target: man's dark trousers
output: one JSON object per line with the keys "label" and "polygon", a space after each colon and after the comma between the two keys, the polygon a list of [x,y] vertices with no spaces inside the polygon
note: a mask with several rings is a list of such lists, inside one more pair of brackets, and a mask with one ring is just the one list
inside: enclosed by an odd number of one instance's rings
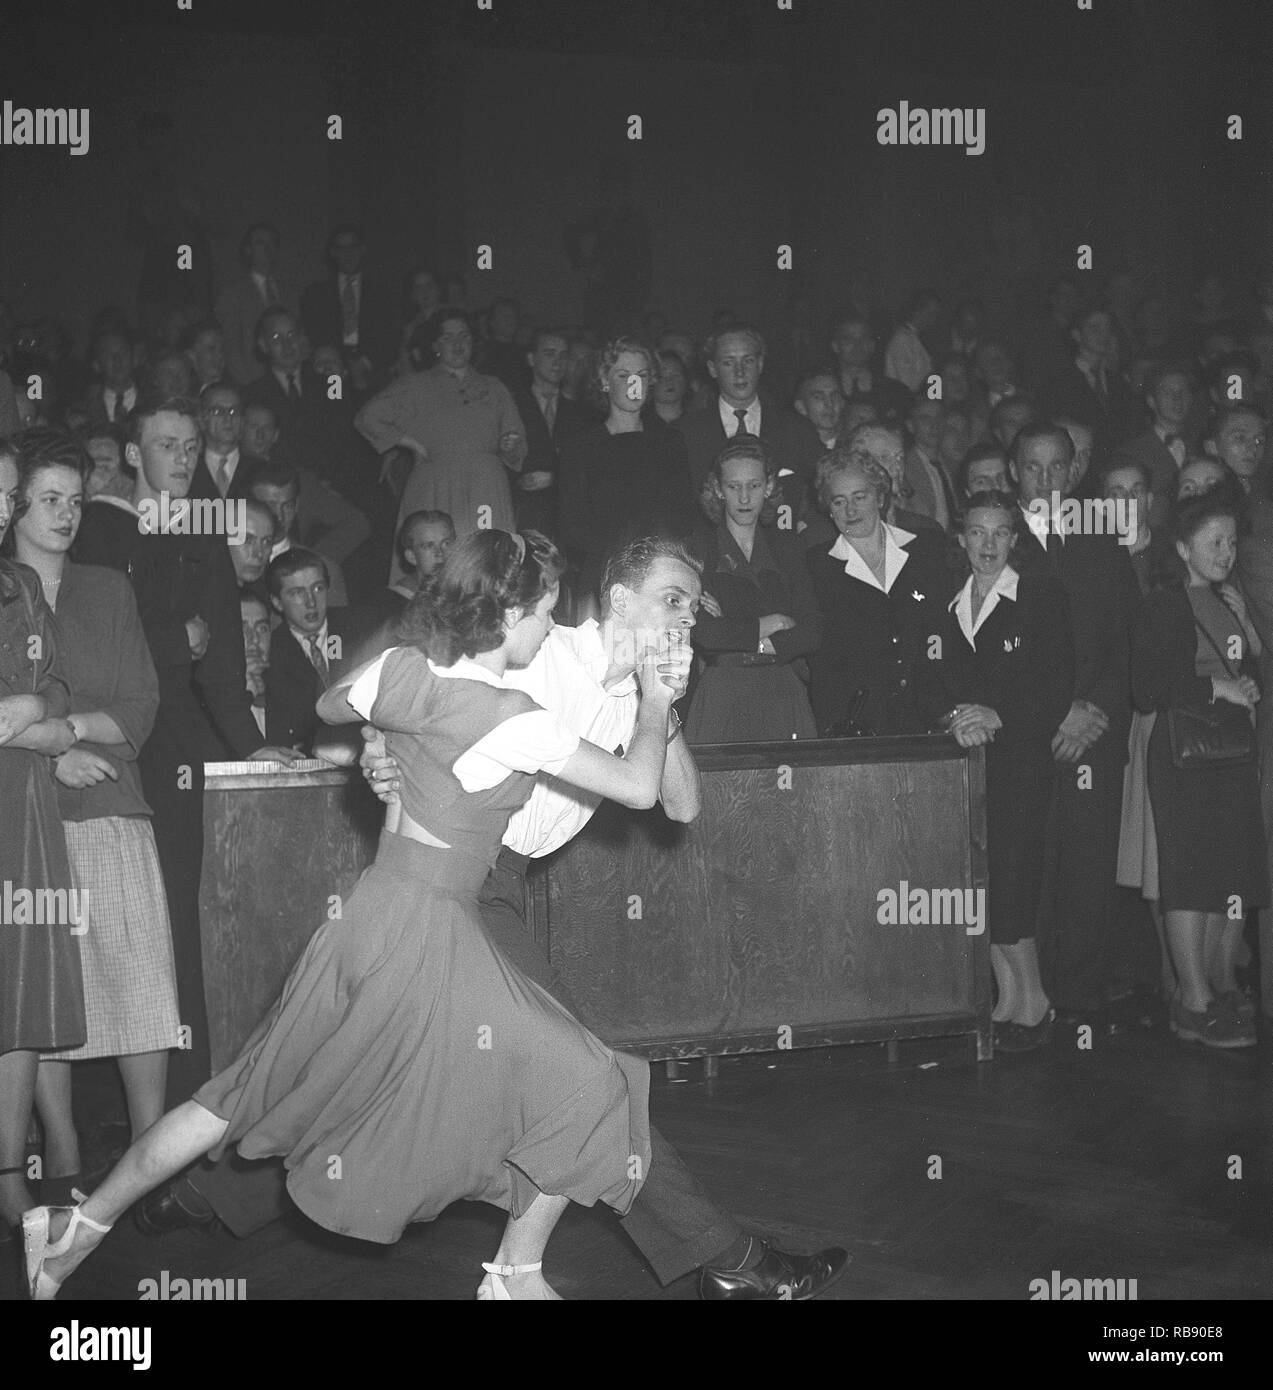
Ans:
{"label": "man's dark trousers", "polygon": [[[668,1284],[717,1257],[744,1234],[736,1222],[713,1203],[657,1129],[651,1126],[651,1169],[629,1213],[623,1219],[623,1227],[646,1258],[661,1283]],[[576,1008],[526,924],[526,858],[504,848],[483,887],[479,903],[486,931],[495,947],[529,979],[540,985],[577,1016]],[[218,1163],[199,1165],[187,1175],[227,1227],[238,1237],[248,1236],[288,1211],[283,1167],[278,1161],[248,1162],[229,1151]]]}

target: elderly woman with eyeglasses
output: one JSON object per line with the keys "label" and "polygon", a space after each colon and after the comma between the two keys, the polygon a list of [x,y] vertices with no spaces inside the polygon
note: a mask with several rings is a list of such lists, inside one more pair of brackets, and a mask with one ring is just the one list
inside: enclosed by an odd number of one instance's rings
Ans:
{"label": "elderly woman with eyeglasses", "polygon": [[[526,453],[525,428],[512,397],[501,381],[472,370],[473,334],[467,315],[456,309],[440,309],[430,319],[413,346],[420,369],[394,381],[361,409],[354,424],[380,455],[401,447],[410,451],[415,460],[400,502],[396,530],[413,511],[442,510],[452,517],[457,537],[483,529],[515,530],[515,518],[508,474],[520,472]],[[406,576],[396,555],[388,583],[401,583]],[[420,362],[426,345],[436,360],[432,366]]]}

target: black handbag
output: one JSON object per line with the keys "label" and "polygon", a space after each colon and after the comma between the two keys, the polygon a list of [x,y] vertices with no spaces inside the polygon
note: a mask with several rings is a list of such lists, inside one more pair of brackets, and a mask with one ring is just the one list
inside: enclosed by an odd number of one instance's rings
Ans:
{"label": "black handbag", "polygon": [[[1255,732],[1247,710],[1229,701],[1217,700],[1202,708],[1170,708],[1167,715],[1170,749],[1174,767],[1183,770],[1200,768],[1217,769],[1247,765],[1255,760],[1256,750]],[[1226,672],[1232,675],[1227,660],[1210,634],[1195,618],[1195,624],[1216,652]]]}

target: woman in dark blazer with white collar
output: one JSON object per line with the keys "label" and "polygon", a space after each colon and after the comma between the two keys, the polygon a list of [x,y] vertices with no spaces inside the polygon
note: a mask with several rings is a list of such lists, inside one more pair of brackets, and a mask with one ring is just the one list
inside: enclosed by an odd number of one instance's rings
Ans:
{"label": "woman in dark blazer with white collar", "polygon": [[1055,767],[1050,741],[1071,705],[1074,680],[1074,652],[1065,593],[1057,580],[1040,565],[1020,574],[1010,561],[1025,532],[1020,509],[1011,494],[979,491],[969,499],[955,533],[971,572],[949,606],[920,681],[928,722],[948,729],[963,747],[985,745],[991,956],[997,987],[996,1044],[1004,1050],[1026,1051],[1047,1042],[1054,1015],[1040,978],[1034,934],[1042,884],[1044,842]]}
{"label": "woman in dark blazer with white collar", "polygon": [[917,699],[916,680],[929,636],[934,632],[955,584],[944,554],[944,538],[939,532],[915,534],[885,522],[893,492],[889,473],[863,451],[838,447],[820,459],[815,476],[816,497],[840,533],[830,548],[810,550],[807,559],[818,604],[825,618],[822,648],[810,658],[810,697],[820,736],[835,736],[850,718],[864,732],[875,735],[923,734],[927,727]]}

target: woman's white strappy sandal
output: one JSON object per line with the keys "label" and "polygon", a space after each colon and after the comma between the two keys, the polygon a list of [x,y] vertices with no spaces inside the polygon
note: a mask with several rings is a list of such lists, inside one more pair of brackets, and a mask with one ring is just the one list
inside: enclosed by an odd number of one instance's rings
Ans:
{"label": "woman's white strappy sandal", "polygon": [[[73,1246],[76,1230],[81,1224],[103,1234],[112,1228],[84,1216],[79,1206],[67,1207],[41,1206],[25,1212],[22,1217],[27,1283],[31,1301],[53,1301],[61,1287],[62,1280],[55,1280],[43,1271],[46,1260],[68,1254]],[[49,1239],[51,1213],[58,1210],[68,1210],[71,1214],[67,1227],[57,1242],[51,1243]]]}
{"label": "woman's white strappy sandal", "polygon": [[490,1282],[484,1280],[478,1289],[477,1296],[478,1301],[512,1301],[504,1281],[509,1276],[542,1270],[542,1261],[533,1264],[517,1265],[500,1265],[483,1262],[482,1267],[491,1277]]}

